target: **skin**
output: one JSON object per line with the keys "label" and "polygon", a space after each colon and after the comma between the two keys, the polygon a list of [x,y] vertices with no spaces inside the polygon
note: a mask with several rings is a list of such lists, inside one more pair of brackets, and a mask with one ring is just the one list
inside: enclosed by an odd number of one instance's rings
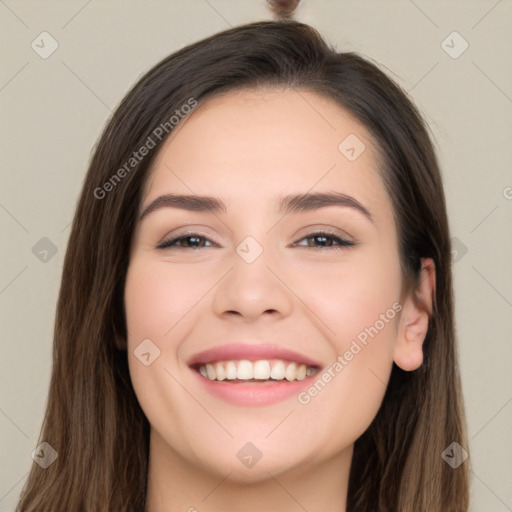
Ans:
{"label": "skin", "polygon": [[[393,362],[408,372],[422,365],[422,344],[426,333],[435,282],[432,261],[424,259],[420,286],[410,293],[403,289],[396,229],[391,205],[379,173],[375,147],[367,130],[334,102],[308,90],[248,91],[224,94],[199,106],[172,132],[153,165],[140,210],[165,193],[215,196],[226,202],[226,211],[216,214],[161,207],[144,217],[134,233],[125,291],[130,373],[138,400],[151,425],[147,512],[194,511],[229,511],[345,511],[348,481],[354,441],[369,427],[383,399]],[[359,333],[376,322],[397,301],[403,308],[307,405],[300,404],[295,396],[272,405],[253,407],[236,406],[204,392],[186,362],[194,353],[219,345],[249,340],[282,345],[314,358],[327,368],[348,349]],[[373,222],[351,207],[333,206],[284,216],[276,211],[275,198],[285,194],[336,191],[355,197],[371,214]],[[356,134],[367,148],[353,163],[337,147],[348,134]],[[197,249],[186,247],[156,248],[164,240],[187,234],[187,229],[204,238]],[[145,367],[132,352],[147,337],[160,349],[160,357]],[[249,235],[263,247],[263,253],[250,265],[234,250]],[[249,441],[263,454],[252,468],[245,467],[235,455]],[[326,246],[310,235],[326,230],[355,243],[353,247]]]}

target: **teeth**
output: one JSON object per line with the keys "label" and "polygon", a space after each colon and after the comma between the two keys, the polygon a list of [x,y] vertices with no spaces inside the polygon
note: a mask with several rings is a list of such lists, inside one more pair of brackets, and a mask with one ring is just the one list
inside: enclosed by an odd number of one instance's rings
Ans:
{"label": "teeth", "polygon": [[218,362],[215,366],[215,371],[216,379],[220,381],[226,379],[226,373],[224,367],[222,363]]}
{"label": "teeth", "polygon": [[306,376],[306,374],[307,370],[306,365],[301,365],[297,368],[296,373],[296,379],[299,380],[303,380]]}
{"label": "teeth", "polygon": [[282,361],[278,361],[273,367],[271,371],[271,377],[275,380],[280,380],[284,379],[285,375],[285,363]]}
{"label": "teeth", "polygon": [[260,360],[253,362],[246,360],[238,361],[226,361],[206,364],[199,367],[199,371],[202,376],[212,380],[222,381],[225,380],[258,380],[263,381],[271,379],[277,381],[286,379],[287,381],[302,380],[311,375],[317,373],[318,369],[301,364],[279,360],[271,362],[267,360]]}
{"label": "teeth", "polygon": [[265,380],[269,379],[270,375],[270,363],[265,360],[261,360],[254,363],[253,368],[253,378],[259,380]]}
{"label": "teeth", "polygon": [[253,378],[253,366],[251,362],[247,360],[242,360],[238,362],[237,374],[237,378],[241,380],[248,380]]}
{"label": "teeth", "polygon": [[295,363],[291,363],[286,367],[285,376],[286,380],[290,381],[295,380],[296,374],[296,365]]}
{"label": "teeth", "polygon": [[216,373],[214,367],[210,364],[208,364],[206,365],[207,375],[210,380],[215,380],[216,376]]}
{"label": "teeth", "polygon": [[237,378],[237,369],[236,365],[234,361],[228,361],[225,366],[226,374],[226,378],[229,380],[233,380]]}

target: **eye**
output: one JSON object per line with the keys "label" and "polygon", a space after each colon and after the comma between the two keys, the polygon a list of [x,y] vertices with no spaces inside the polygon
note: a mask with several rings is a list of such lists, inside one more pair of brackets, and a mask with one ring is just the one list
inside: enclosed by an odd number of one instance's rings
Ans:
{"label": "eye", "polygon": [[303,238],[300,242],[306,239],[307,243],[306,245],[297,242],[295,245],[310,247],[328,248],[333,246],[344,247],[350,247],[355,245],[354,243],[348,240],[339,237],[329,233],[323,232],[319,232],[317,233],[313,233]]}
{"label": "eye", "polygon": [[209,247],[204,244],[208,243],[212,245],[209,246],[216,246],[206,238],[200,235],[193,233],[184,236],[182,236],[163,241],[160,245],[157,246],[158,249],[163,249],[173,247],[178,247],[187,249],[190,248],[197,250],[203,247]]}
{"label": "eye", "polygon": [[[355,243],[332,234],[324,232],[317,232],[309,235],[293,245],[311,248],[350,247],[355,245]],[[213,247],[217,245],[205,237],[195,233],[191,233],[186,235],[166,240],[156,247],[159,249],[176,248],[190,249],[199,250],[200,248]],[[300,243],[307,240],[306,244]]]}

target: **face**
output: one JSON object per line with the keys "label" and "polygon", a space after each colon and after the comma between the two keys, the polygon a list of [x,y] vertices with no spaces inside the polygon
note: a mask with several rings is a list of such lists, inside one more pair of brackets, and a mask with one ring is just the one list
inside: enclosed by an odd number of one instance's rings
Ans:
{"label": "face", "polygon": [[[398,345],[402,287],[397,236],[391,204],[379,174],[375,148],[366,129],[331,100],[312,92],[291,90],[270,92],[247,91],[222,95],[200,106],[172,132],[154,163],[139,213],[145,211],[134,234],[125,290],[129,366],[135,392],[151,426],[151,438],[167,456],[221,476],[232,470],[232,478],[246,481],[306,468],[346,455],[375,416],[382,401]],[[208,197],[210,202],[173,198],[161,199],[166,195]]]}

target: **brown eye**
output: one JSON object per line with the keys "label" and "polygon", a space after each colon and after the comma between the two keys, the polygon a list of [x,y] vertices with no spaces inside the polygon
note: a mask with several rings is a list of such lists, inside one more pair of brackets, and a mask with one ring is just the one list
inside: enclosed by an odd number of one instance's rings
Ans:
{"label": "brown eye", "polygon": [[295,245],[311,247],[313,248],[318,247],[323,248],[335,246],[342,247],[347,247],[355,245],[354,243],[344,239],[328,233],[314,233],[309,235],[301,240],[308,240],[306,245],[298,243]]}
{"label": "brown eye", "polygon": [[195,250],[199,249],[203,247],[208,247],[204,244],[209,243],[213,246],[214,244],[206,238],[202,236],[195,234],[191,234],[179,237],[164,241],[156,248],[163,249],[173,247],[178,247],[187,249],[191,248]]}

